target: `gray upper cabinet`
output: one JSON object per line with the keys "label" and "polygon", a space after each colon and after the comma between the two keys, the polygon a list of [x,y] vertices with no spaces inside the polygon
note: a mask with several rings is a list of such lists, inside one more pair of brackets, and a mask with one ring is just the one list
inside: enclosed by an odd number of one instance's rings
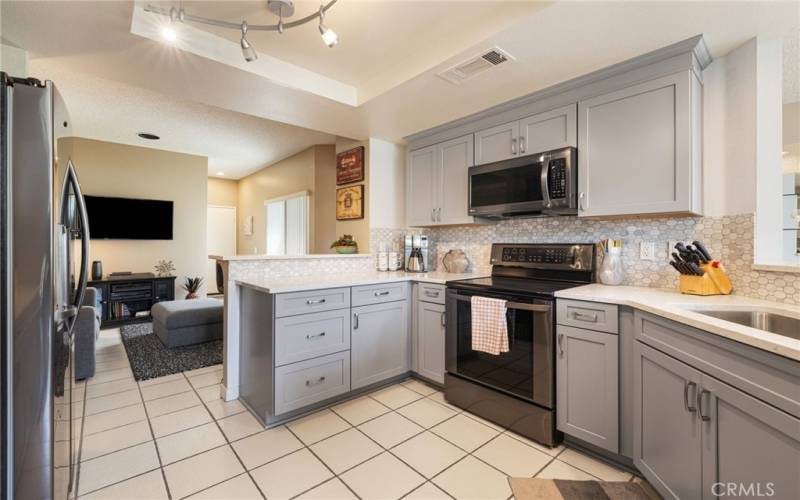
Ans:
{"label": "gray upper cabinet", "polygon": [[512,122],[492,127],[475,133],[475,164],[478,165],[509,159],[517,156],[517,142],[519,139],[519,121]]}
{"label": "gray upper cabinet", "polygon": [[619,452],[619,404],[618,381],[618,335],[559,325],[557,333],[558,354],[556,363],[557,405],[557,428],[564,433],[600,447],[614,453]]}
{"label": "gray upper cabinet", "polygon": [[427,226],[457,224],[469,224],[475,222],[474,218],[468,215],[468,168],[474,165],[474,153],[473,134],[464,136],[418,150],[410,152],[408,156],[407,192],[407,217],[409,226]]}
{"label": "gray upper cabinet", "polygon": [[701,430],[696,399],[700,389],[701,376],[700,372],[636,341],[634,349],[636,361],[634,372],[634,464],[666,500],[675,499],[691,500],[703,498]]}
{"label": "gray upper cabinet", "polygon": [[576,146],[577,140],[577,105],[571,104],[562,107],[476,132],[475,137],[475,164],[479,165],[570,146]]}
{"label": "gray upper cabinet", "polygon": [[351,329],[351,359],[352,389],[363,387],[407,372],[410,368],[410,345],[408,300],[377,304],[352,308]]}
{"label": "gray upper cabinet", "polygon": [[519,142],[517,146],[521,155],[528,154],[533,154],[550,150],[577,145],[577,104],[572,104],[526,118],[519,122]]}
{"label": "gray upper cabinet", "polygon": [[409,152],[408,156],[407,191],[407,218],[409,226],[423,226],[432,224],[434,220],[434,196],[435,182],[439,177],[439,170],[436,166],[436,146],[431,146],[415,151]]}
{"label": "gray upper cabinet", "polygon": [[418,309],[416,321],[417,351],[416,370],[419,375],[439,384],[444,384],[445,362],[445,306],[441,304],[420,301],[416,304]]}
{"label": "gray upper cabinet", "polygon": [[665,213],[701,213],[701,135],[702,87],[694,71],[687,70],[580,101],[578,105],[578,136],[579,216],[625,215]]}

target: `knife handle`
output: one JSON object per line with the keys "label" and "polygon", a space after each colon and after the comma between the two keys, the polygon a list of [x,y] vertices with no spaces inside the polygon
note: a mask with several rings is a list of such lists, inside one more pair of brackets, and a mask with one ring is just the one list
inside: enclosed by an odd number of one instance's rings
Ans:
{"label": "knife handle", "polygon": [[695,249],[701,254],[706,262],[710,262],[713,260],[710,254],[703,244],[699,241],[693,241],[692,244],[693,244]]}

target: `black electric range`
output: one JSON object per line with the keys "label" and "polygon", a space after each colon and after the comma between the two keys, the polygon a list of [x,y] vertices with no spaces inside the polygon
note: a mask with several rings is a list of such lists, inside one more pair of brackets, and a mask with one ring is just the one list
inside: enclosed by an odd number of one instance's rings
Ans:
{"label": "black electric range", "polygon": [[[448,402],[544,444],[554,447],[561,439],[555,428],[555,292],[593,282],[596,247],[592,244],[493,244],[491,253],[492,273],[489,277],[447,282],[445,351],[446,355],[445,395]],[[506,301],[509,351],[496,355],[474,350],[471,344],[471,301],[473,296],[498,298]]]}

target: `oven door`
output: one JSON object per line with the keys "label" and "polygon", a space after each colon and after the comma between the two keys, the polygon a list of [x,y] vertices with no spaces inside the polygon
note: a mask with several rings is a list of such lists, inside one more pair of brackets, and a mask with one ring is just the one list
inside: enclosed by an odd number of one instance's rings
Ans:
{"label": "oven door", "polygon": [[[550,409],[554,408],[554,360],[553,301],[515,295],[447,289],[446,354],[446,369],[449,374],[481,384]],[[507,316],[510,352],[494,355],[473,350],[471,346],[471,297],[474,295],[503,299],[507,301]]]}
{"label": "oven door", "polygon": [[469,215],[476,216],[501,218],[515,215],[534,214],[541,212],[547,206],[547,175],[542,175],[546,155],[532,155],[526,157],[503,161],[469,168]]}

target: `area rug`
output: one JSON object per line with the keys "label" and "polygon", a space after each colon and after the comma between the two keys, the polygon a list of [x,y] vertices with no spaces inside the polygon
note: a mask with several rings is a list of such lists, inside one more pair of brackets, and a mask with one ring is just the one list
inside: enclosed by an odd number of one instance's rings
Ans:
{"label": "area rug", "polygon": [[525,478],[510,478],[509,480],[515,500],[661,500],[660,496],[648,483],[641,481],[611,482]]}
{"label": "area rug", "polygon": [[120,332],[134,376],[135,380],[145,380],[222,363],[223,341],[217,340],[190,346],[171,348],[166,347],[153,332],[151,322],[122,326]]}

